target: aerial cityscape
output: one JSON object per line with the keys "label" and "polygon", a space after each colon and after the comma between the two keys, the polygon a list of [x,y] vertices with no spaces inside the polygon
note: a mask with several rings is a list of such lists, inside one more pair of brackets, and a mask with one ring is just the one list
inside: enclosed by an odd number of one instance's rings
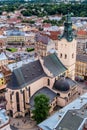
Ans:
{"label": "aerial cityscape", "polygon": [[87,130],[87,0],[42,0],[0,0],[0,130]]}

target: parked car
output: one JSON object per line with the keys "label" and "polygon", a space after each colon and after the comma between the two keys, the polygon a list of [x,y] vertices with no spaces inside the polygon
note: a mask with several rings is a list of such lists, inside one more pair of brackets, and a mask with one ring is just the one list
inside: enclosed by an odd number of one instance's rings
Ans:
{"label": "parked car", "polygon": [[76,81],[80,82],[84,82],[84,78],[80,76],[76,76],[75,79]]}

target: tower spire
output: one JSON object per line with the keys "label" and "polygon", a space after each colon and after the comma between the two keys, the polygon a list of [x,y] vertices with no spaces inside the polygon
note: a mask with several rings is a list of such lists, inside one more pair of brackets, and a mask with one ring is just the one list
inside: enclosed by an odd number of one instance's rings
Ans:
{"label": "tower spire", "polygon": [[63,35],[59,36],[59,39],[66,38],[67,41],[70,42],[73,40],[72,26],[71,15],[68,9],[68,14],[66,16],[66,20],[64,24],[64,30]]}

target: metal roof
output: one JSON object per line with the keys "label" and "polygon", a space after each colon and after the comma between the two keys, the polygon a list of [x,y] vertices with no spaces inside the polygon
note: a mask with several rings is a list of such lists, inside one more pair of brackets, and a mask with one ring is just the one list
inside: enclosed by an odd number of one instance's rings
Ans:
{"label": "metal roof", "polygon": [[0,61],[5,60],[7,60],[7,58],[4,52],[3,52],[1,53],[0,54]]}
{"label": "metal roof", "polygon": [[76,56],[76,61],[84,62],[87,63],[87,55],[79,54]]}
{"label": "metal roof", "polygon": [[50,104],[53,100],[57,95],[57,94],[47,87],[42,87],[44,88],[39,89],[30,99],[31,110],[34,106],[34,99],[36,95],[43,94],[47,96],[49,98],[50,102]]}
{"label": "metal roof", "polygon": [[13,71],[9,82],[7,86],[8,88],[13,89],[20,89],[27,86],[29,84],[37,80],[42,77],[46,76],[41,65],[39,60],[36,61],[32,62],[31,62],[27,64],[26,64],[23,66],[14,70]]}
{"label": "metal roof", "polygon": [[56,128],[56,130],[60,130],[61,127],[61,130],[78,130],[79,126],[80,126],[84,119],[78,115],[79,114],[74,111],[67,111],[67,112]]}
{"label": "metal roof", "polygon": [[44,62],[44,66],[54,75],[52,76],[57,76],[65,72],[67,69],[62,63],[59,59],[55,53],[50,55],[49,55],[43,58]]}
{"label": "metal roof", "polygon": [[[44,130],[50,130],[48,129],[53,130],[55,128],[56,128],[60,121],[60,119],[63,118],[64,114],[69,110],[81,109],[86,103],[87,105],[87,93],[84,94],[69,104],[60,110],[55,113],[47,119],[42,122],[39,124],[37,125]],[[81,101],[82,99],[82,103]],[[61,115],[61,118],[60,117]]]}

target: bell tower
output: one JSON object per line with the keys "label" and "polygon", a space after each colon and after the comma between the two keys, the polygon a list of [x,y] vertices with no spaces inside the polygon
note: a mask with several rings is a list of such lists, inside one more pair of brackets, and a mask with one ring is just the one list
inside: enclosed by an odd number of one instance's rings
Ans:
{"label": "bell tower", "polygon": [[68,13],[66,17],[66,20],[64,24],[64,30],[63,34],[58,37],[58,56],[62,63],[66,66],[68,70],[67,72],[67,76],[73,79],[75,78],[75,70],[76,56],[76,40],[73,35],[72,28],[71,14],[70,14],[68,10]]}

